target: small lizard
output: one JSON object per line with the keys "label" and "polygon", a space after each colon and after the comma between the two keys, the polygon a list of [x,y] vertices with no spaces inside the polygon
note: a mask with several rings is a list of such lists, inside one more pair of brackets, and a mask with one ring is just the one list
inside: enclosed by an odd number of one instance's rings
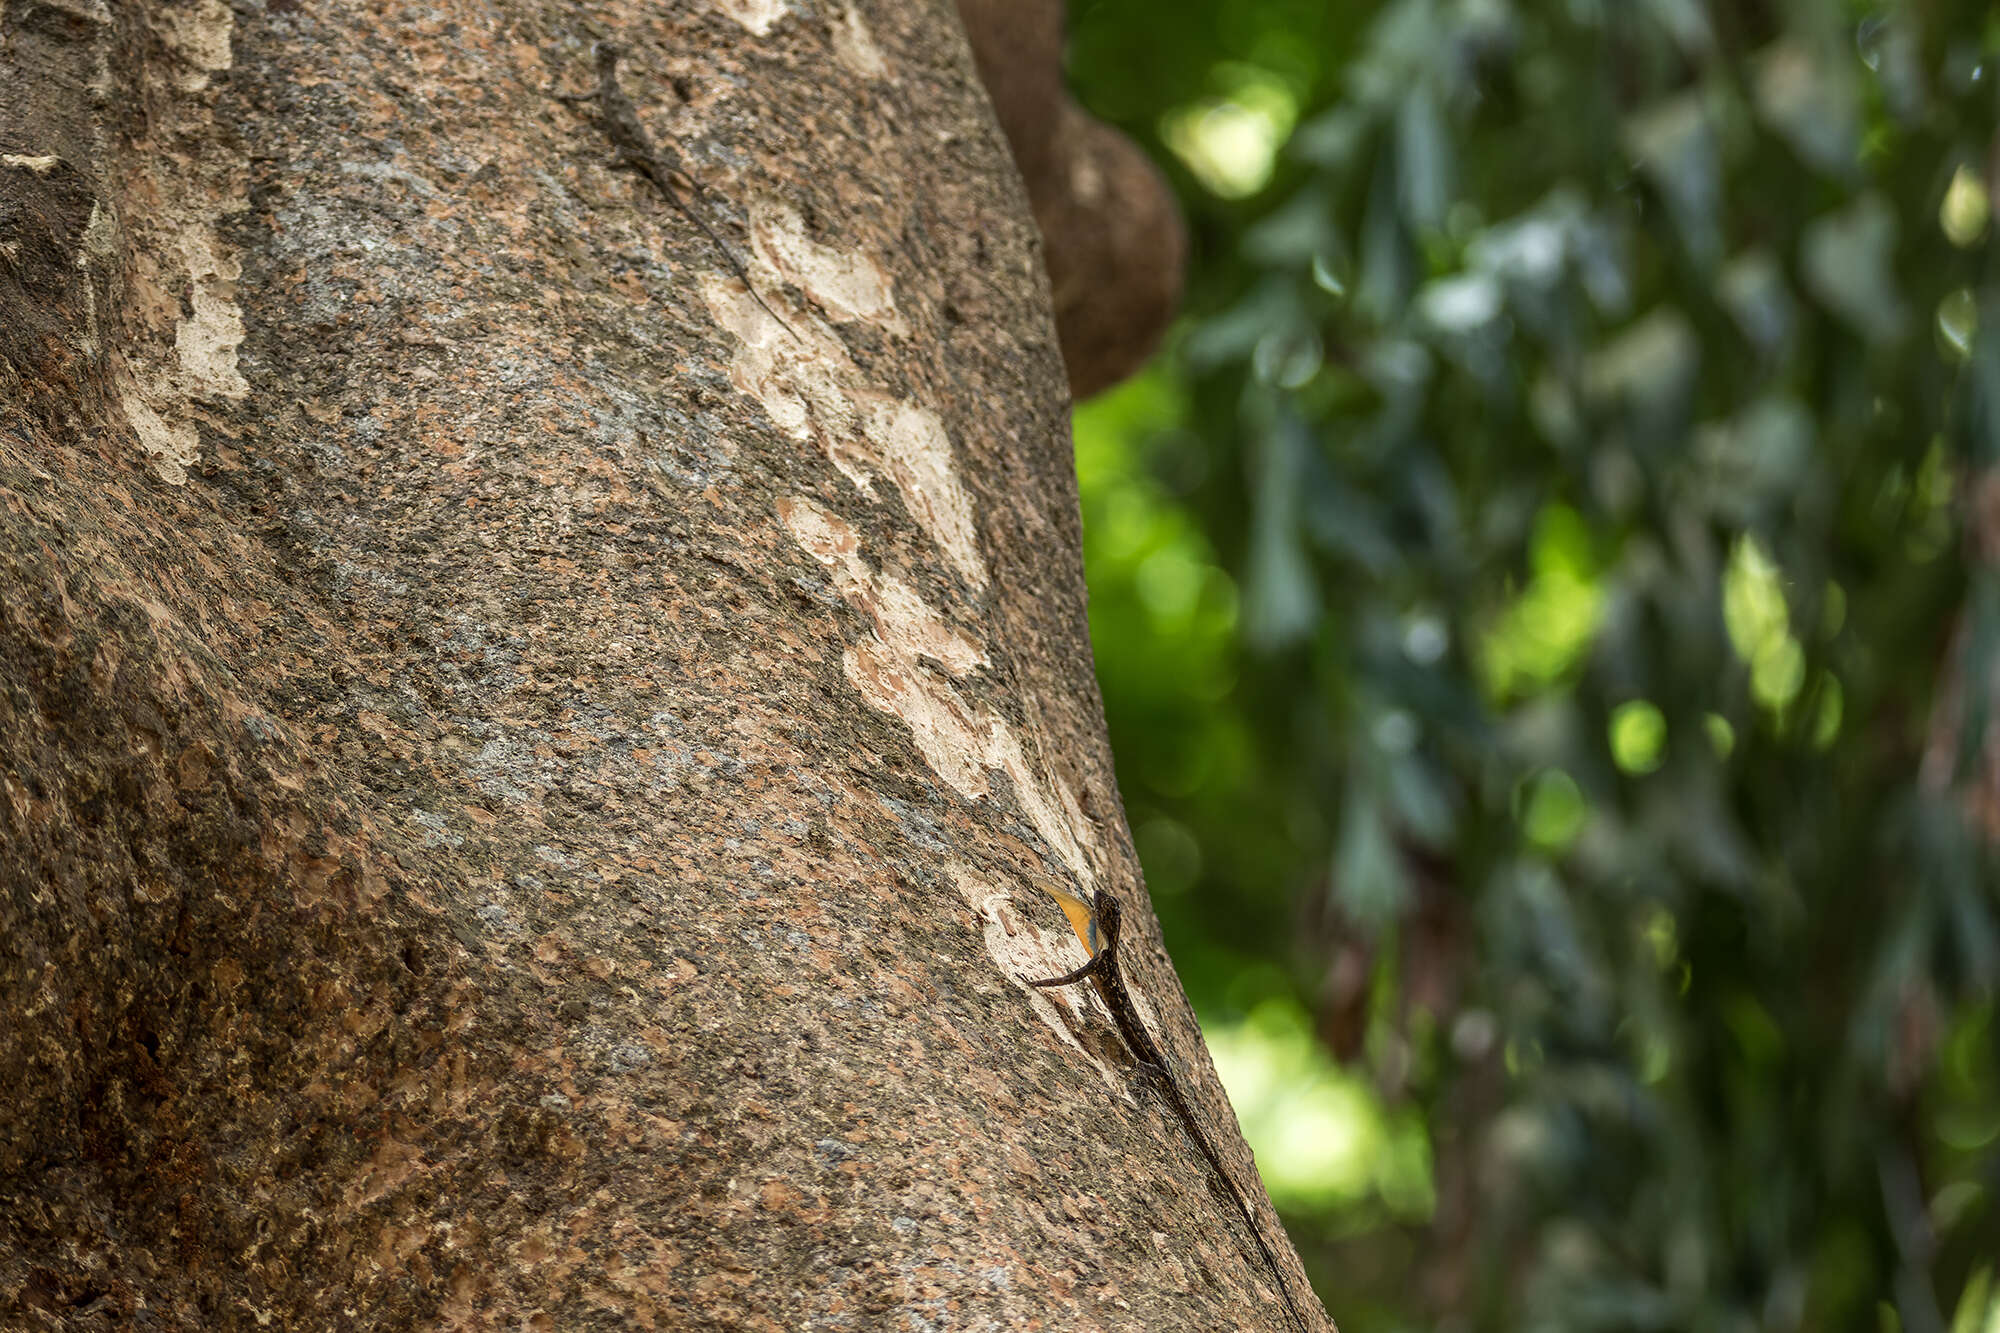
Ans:
{"label": "small lizard", "polygon": [[1091,903],[1088,936],[1097,949],[1088,962],[1073,971],[1057,977],[1028,981],[1031,986],[1046,988],[1073,984],[1091,979],[1114,1019],[1123,1041],[1142,1070],[1148,1073],[1206,1162],[1237,1205],[1298,1327],[1308,1333],[1317,1326],[1302,1311],[1250,1204],[1225,1167],[1218,1151],[1208,1138],[1165,1057],[1142,1022],[1127,987],[1116,952],[1121,937],[1121,908],[1116,896],[1098,888]]}
{"label": "small lizard", "polygon": [[[797,342],[802,341],[789,323],[761,296],[744,266],[694,204],[704,192],[671,146],[661,150],[647,135],[634,105],[618,85],[616,71],[623,49],[610,41],[600,41],[593,47],[598,85],[593,92],[582,94],[552,94],[556,100],[572,105],[595,102],[597,121],[616,151],[618,165],[648,178],[661,195],[704,232],[759,305]],[[685,182],[686,194],[677,188],[676,181]]]}

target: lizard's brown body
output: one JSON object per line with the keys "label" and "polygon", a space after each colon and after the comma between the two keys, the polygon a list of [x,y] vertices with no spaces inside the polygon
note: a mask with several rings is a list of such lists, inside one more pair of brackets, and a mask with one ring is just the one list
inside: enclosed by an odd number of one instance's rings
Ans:
{"label": "lizard's brown body", "polygon": [[1028,982],[1032,986],[1047,988],[1091,980],[1115,1021],[1124,1044],[1161,1092],[1186,1133],[1237,1206],[1298,1328],[1309,1331],[1316,1328],[1301,1308],[1244,1192],[1239,1188],[1203,1128],[1170,1065],[1141,1020],[1124,979],[1117,955],[1121,931],[1121,910],[1117,897],[1099,888],[1092,903],[1092,933],[1100,942],[1094,955],[1082,967],[1061,976]]}

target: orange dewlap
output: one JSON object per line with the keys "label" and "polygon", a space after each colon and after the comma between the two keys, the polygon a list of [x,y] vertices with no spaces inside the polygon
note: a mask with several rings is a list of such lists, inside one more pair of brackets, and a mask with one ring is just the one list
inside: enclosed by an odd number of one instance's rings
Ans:
{"label": "orange dewlap", "polygon": [[1096,952],[1094,921],[1091,909],[1084,901],[1062,890],[1044,885],[1044,889],[1057,903],[1069,921],[1075,934],[1086,950],[1087,955],[1094,956]]}

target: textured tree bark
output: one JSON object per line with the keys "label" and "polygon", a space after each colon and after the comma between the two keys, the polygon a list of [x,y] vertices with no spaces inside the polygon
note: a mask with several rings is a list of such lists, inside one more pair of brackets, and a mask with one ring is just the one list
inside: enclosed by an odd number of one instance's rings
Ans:
{"label": "textured tree bark", "polygon": [[[1282,1328],[1274,1284],[1178,1130],[1130,1086],[1106,1018],[1082,992],[1046,996],[1023,985],[1082,957],[1045,889],[1124,895],[1135,988],[1246,1185],[1255,1179],[1149,915],[1111,776],[1085,631],[1063,374],[1030,217],[948,6],[832,9],[750,0],[701,7],[463,2],[384,7],[22,0],[0,50],[0,1070],[0,1325],[9,1328]],[[597,38],[626,46],[625,88],[710,190],[705,206],[796,337],[763,312],[707,238],[607,159],[604,136],[550,90],[585,91]]]}

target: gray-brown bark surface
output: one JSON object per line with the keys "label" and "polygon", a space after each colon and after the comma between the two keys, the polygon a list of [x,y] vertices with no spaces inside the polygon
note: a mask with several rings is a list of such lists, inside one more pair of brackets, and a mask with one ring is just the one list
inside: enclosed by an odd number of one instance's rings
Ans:
{"label": "gray-brown bark surface", "polygon": [[[0,1071],[0,1326],[32,1328],[1282,1328],[1271,1278],[1174,1126],[1128,1084],[1104,1015],[1080,992],[1044,998],[1021,980],[1071,967],[1081,951],[1046,892],[1107,885],[1126,897],[1134,986],[1244,1183],[1255,1181],[1144,902],[1106,751],[1085,630],[1062,370],[1028,211],[948,10],[909,4],[838,10],[741,0],[704,7],[152,5],[29,2],[10,7],[0,69]],[[623,42],[627,91],[709,187],[711,214],[798,338],[764,315],[707,240],[633,178],[607,169],[604,136],[548,93],[586,88],[593,39]]]}

